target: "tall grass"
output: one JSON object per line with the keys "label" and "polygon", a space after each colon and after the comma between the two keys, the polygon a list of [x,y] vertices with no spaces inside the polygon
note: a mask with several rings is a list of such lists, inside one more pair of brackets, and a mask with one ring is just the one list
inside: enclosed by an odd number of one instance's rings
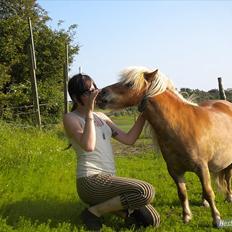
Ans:
{"label": "tall grass", "polygon": [[[86,207],[83,202],[81,202],[76,193],[75,180],[76,158],[72,149],[64,151],[67,144],[61,125],[49,130],[40,131],[36,129],[23,129],[0,122],[0,232],[16,231],[23,232],[39,231],[43,232],[58,231],[62,232],[71,231],[85,231],[79,217],[80,212]],[[191,207],[194,217],[192,221],[186,225],[182,223],[181,216],[182,212],[177,195],[174,183],[167,172],[165,163],[160,155],[154,155],[151,145],[151,140],[143,137],[143,139],[138,140],[134,147],[128,147],[124,149],[115,142],[114,145],[116,152],[116,162],[118,175],[132,177],[144,180],[153,184],[156,190],[156,196],[153,204],[161,215],[161,226],[155,231],[219,231],[216,229],[212,228],[210,210],[200,206],[201,196],[201,191],[198,179],[192,174],[187,175],[187,182]],[[125,229],[123,220],[110,215],[105,215],[105,224],[102,230],[103,232],[114,231],[133,231],[133,229]],[[232,219],[232,214],[231,205],[224,203],[222,195],[217,194],[217,205],[222,215],[223,219]],[[123,128],[127,130],[133,122],[133,117],[124,117],[119,117],[114,119]],[[139,230],[142,231],[154,231],[153,227]],[[220,231],[229,231],[231,228],[224,228]]]}

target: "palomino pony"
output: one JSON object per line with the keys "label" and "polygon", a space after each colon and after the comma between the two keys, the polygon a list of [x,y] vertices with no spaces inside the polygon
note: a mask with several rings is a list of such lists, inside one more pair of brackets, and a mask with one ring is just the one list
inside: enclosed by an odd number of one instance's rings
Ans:
{"label": "palomino pony", "polygon": [[144,112],[145,117],[156,135],[157,141],[167,165],[168,172],[175,181],[178,191],[179,198],[181,202],[183,210],[183,218],[184,222],[188,222],[192,218],[192,214],[189,205],[185,183],[184,174],[188,171],[196,173],[200,180],[202,186],[202,190],[203,203],[210,206],[213,220],[213,225],[219,227],[220,225],[220,214],[215,204],[215,196],[211,186],[210,172],[225,184],[226,200],[232,202],[231,180],[232,172],[232,103],[224,100],[215,100],[203,102],[202,104],[198,105],[183,98],[175,89],[171,81],[158,70],[154,71],[143,67],[129,67],[123,71],[119,82],[104,88],[102,90],[97,98],[97,103],[100,108],[120,109],[126,107],[138,105],[140,110]]}

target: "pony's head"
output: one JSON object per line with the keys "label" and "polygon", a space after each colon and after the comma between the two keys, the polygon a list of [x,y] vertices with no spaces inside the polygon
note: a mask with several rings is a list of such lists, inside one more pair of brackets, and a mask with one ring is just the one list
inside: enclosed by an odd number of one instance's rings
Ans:
{"label": "pony's head", "polygon": [[168,88],[174,90],[174,87],[169,79],[164,75],[157,69],[153,70],[143,67],[129,67],[122,71],[120,75],[121,77],[118,83],[105,87],[102,89],[97,98],[97,103],[100,108],[104,108],[119,109],[126,107],[134,106],[139,104],[144,97],[151,97],[155,95],[161,94],[163,92]]}

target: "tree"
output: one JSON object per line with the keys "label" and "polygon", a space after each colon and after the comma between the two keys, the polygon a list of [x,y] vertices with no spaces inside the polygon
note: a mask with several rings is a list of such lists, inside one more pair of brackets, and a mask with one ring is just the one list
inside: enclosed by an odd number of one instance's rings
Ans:
{"label": "tree", "polygon": [[65,59],[65,44],[69,44],[69,62],[71,63],[75,54],[77,54],[79,49],[78,45],[73,43],[74,37],[77,29],[77,25],[71,25],[67,30],[61,29],[53,30],[46,25],[50,18],[46,11],[39,6],[35,0],[0,0],[0,50],[0,89],[1,93],[0,98],[0,116],[5,117],[4,112],[7,107],[7,118],[13,117],[15,110],[12,109],[9,114],[9,108],[14,106],[23,106],[32,104],[30,82],[30,75],[28,49],[29,40],[28,17],[30,17],[33,25],[33,33],[36,53],[37,65],[36,75],[37,73],[38,88],[40,99],[40,103],[47,104],[47,108],[43,109],[43,122],[50,121],[58,118],[62,112],[63,108],[63,66]]}
{"label": "tree", "polygon": [[[208,91],[199,90],[199,89],[182,88],[181,87],[180,92],[185,98],[190,98],[188,99],[192,100],[197,103],[200,103],[204,101],[209,100],[220,99],[219,92],[219,90],[217,89],[212,89]],[[226,93],[227,100],[232,102],[232,91],[226,90],[225,91],[225,95]]]}

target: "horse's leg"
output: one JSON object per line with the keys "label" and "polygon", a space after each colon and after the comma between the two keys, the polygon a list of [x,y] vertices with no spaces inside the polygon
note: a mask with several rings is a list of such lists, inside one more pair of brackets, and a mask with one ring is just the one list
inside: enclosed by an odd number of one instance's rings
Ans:
{"label": "horse's leg", "polygon": [[200,181],[201,181],[203,193],[204,199],[206,199],[207,200],[209,204],[211,209],[211,213],[213,218],[213,225],[219,227],[220,225],[220,220],[221,220],[219,211],[218,210],[216,207],[215,202],[215,196],[211,186],[211,182],[209,170],[207,164],[203,164],[198,168],[200,169],[196,172],[199,177]]}
{"label": "horse's leg", "polygon": [[184,174],[178,175],[175,173],[169,167],[168,169],[169,173],[175,182],[177,187],[178,193],[179,198],[183,209],[183,220],[186,224],[187,223],[192,219],[192,214],[190,209],[189,204],[185,182]]}
{"label": "horse's leg", "polygon": [[204,197],[204,195],[202,195],[202,205],[207,208],[211,207],[210,206],[209,203]]}
{"label": "horse's leg", "polygon": [[230,165],[230,166],[226,168],[225,172],[226,188],[226,199],[228,202],[232,202],[232,192],[231,187],[232,171],[232,165]]}

